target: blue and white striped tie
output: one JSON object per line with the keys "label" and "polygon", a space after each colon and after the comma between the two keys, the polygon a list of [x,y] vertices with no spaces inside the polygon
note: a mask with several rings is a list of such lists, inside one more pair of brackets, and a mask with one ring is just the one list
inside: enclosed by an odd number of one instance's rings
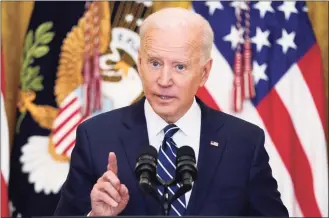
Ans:
{"label": "blue and white striped tie", "polygon": [[[163,180],[167,182],[171,180],[175,176],[176,166],[175,167],[176,160],[176,156],[177,148],[175,143],[171,137],[180,129],[174,124],[169,124],[164,129],[164,139],[161,147],[160,148],[158,156],[157,175],[159,177]],[[183,195],[173,202],[170,210],[169,215],[174,216],[182,216],[186,210],[186,206],[185,195]],[[178,190],[179,186],[178,184],[174,184],[168,188],[169,197],[173,196],[176,191]],[[162,197],[164,187],[158,187],[158,191]]]}

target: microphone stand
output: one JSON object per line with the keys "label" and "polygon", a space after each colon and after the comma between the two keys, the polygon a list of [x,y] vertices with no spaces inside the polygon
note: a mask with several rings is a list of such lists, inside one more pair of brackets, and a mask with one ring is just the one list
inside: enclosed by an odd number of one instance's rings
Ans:
{"label": "microphone stand", "polygon": [[[169,195],[168,190],[170,186],[177,183],[177,182],[176,178],[174,178],[168,182],[166,182],[160,178],[156,176],[155,178],[150,181],[144,178],[148,178],[150,173],[146,172],[141,174],[139,179],[140,179],[139,185],[145,194],[149,194],[161,205],[163,212],[164,216],[169,216],[169,212],[171,208],[171,205],[174,201],[187,192],[192,188],[191,181],[183,180],[182,183],[179,188],[174,195],[170,198],[169,199]],[[163,193],[161,198],[161,196],[157,190],[156,184],[157,185],[161,185],[165,188],[164,189]]]}
{"label": "microphone stand", "polygon": [[159,177],[155,177],[157,178],[157,183],[163,186],[164,188],[163,194],[162,197],[162,201],[160,200],[161,198],[159,193],[156,193],[156,187],[152,186],[156,195],[157,196],[151,195],[161,204],[163,212],[165,216],[169,216],[169,212],[171,208],[171,204],[177,199],[184,194],[190,190],[191,190],[192,186],[187,184],[185,184],[183,183],[173,196],[170,199],[169,196],[168,190],[170,186],[176,183],[176,179],[174,178],[170,181],[167,183],[160,178]]}

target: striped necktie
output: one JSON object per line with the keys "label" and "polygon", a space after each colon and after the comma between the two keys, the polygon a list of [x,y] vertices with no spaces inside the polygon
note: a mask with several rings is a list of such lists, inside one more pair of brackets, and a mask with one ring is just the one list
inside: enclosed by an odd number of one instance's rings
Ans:
{"label": "striped necktie", "polygon": [[[179,129],[175,124],[168,124],[164,129],[164,139],[160,148],[158,156],[157,175],[159,177],[163,180],[167,182],[171,180],[175,175],[176,168],[175,164],[176,162],[176,156],[177,148],[175,143],[172,138],[173,136]],[[182,216],[186,210],[186,206],[185,195],[183,195],[171,204],[171,208],[168,215],[175,216]],[[168,188],[169,199],[174,193],[178,190],[179,186],[178,184],[174,184]],[[161,196],[163,195],[163,189],[165,188],[159,186],[158,191]]]}

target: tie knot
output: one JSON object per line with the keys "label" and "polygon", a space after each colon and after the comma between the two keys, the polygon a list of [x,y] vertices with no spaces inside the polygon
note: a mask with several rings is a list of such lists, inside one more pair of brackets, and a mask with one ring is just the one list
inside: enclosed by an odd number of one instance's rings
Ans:
{"label": "tie knot", "polygon": [[179,129],[179,127],[178,127],[174,124],[171,124],[167,125],[164,129],[164,137],[167,138],[167,139],[172,137]]}

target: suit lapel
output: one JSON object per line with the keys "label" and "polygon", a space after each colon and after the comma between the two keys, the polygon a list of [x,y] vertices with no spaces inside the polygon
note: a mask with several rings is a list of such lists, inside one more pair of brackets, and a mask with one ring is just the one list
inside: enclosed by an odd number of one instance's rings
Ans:
{"label": "suit lapel", "polygon": [[[130,107],[130,112],[123,120],[123,124],[125,127],[123,132],[121,136],[122,143],[133,175],[135,175],[135,169],[136,161],[139,155],[140,151],[143,146],[149,146],[149,142],[148,137],[146,121],[144,111],[144,107],[145,97],[139,101],[135,104]],[[135,178],[137,187],[143,197],[144,201],[146,202],[146,206],[149,214],[157,214],[162,211],[160,211],[160,206],[151,196],[147,196],[143,194],[138,185],[138,181],[136,177]]]}
{"label": "suit lapel", "polygon": [[[209,108],[205,105],[199,100],[198,100],[202,113],[201,131],[200,138],[200,145],[198,163],[198,176],[196,181],[193,186],[191,197],[188,204],[186,215],[194,215],[198,213],[204,203],[206,196],[209,194],[211,186],[210,184],[215,174],[223,152],[226,145],[226,137],[221,134],[220,130],[224,123],[222,116],[218,113]],[[216,141],[219,144],[216,147]]]}
{"label": "suit lapel", "polygon": [[123,125],[125,126],[122,136],[121,134],[121,139],[123,143],[124,148],[132,171],[134,171],[139,152],[143,146],[149,145],[149,141],[148,139],[146,122],[144,112],[144,98],[130,108],[130,112],[127,116],[123,118]]}

